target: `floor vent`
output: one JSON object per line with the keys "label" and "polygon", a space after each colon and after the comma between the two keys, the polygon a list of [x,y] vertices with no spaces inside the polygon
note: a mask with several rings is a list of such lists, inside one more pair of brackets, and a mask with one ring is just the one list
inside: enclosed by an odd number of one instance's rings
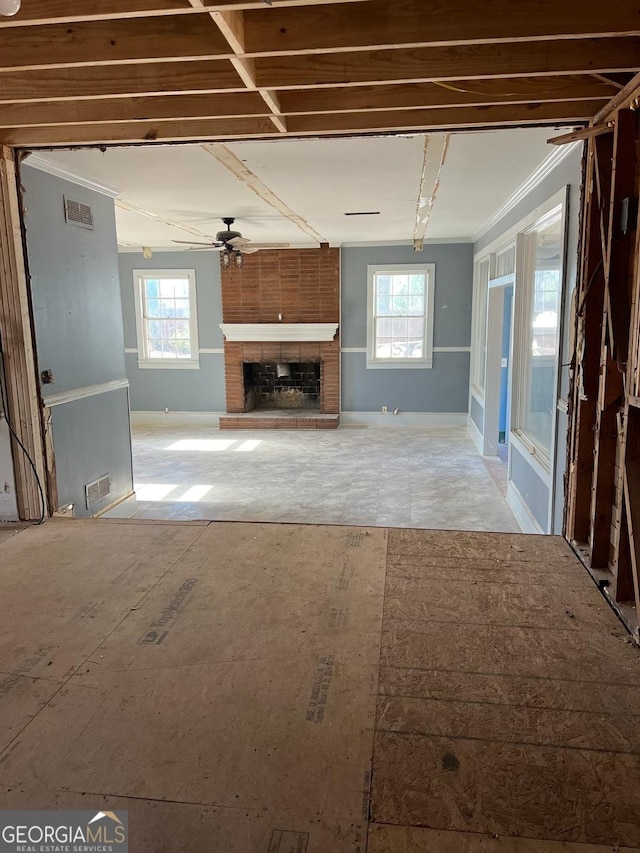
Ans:
{"label": "floor vent", "polygon": [[108,474],[90,483],[85,486],[86,502],[87,509],[89,509],[109,494],[111,488],[110,477]]}
{"label": "floor vent", "polygon": [[86,204],[64,197],[65,216],[66,222],[73,225],[87,229],[93,230],[94,224],[91,208]]}

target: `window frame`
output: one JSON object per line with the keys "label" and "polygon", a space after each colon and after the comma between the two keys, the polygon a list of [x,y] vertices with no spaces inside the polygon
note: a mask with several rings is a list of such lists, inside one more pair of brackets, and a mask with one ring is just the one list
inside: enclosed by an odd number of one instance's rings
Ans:
{"label": "window frame", "polygon": [[[196,269],[164,269],[133,269],[133,276],[138,356],[138,367],[145,369],[199,369],[200,364],[199,359],[196,284]],[[186,278],[189,283],[189,335],[192,357],[188,359],[166,359],[150,358],[147,353],[147,337],[145,332],[144,301],[144,281],[150,279],[164,279]]]}
{"label": "window frame", "polygon": [[[435,292],[435,263],[407,264],[385,264],[367,265],[367,338],[366,365],[367,369],[431,369],[433,365],[433,335]],[[425,273],[425,283],[424,344],[423,352],[424,356],[420,359],[408,357],[400,357],[379,358],[375,356],[375,286],[376,274],[406,274]]]}
{"label": "window frame", "polygon": [[[555,196],[549,202],[546,210],[540,211],[534,222],[519,231],[516,273],[516,291],[519,302],[519,317],[513,344],[518,350],[517,360],[513,367],[516,380],[512,405],[512,430],[531,455],[535,457],[545,472],[550,475],[553,467],[552,461],[555,457],[557,418],[555,411],[558,402],[559,370],[563,340],[563,327],[567,258],[567,198]],[[553,363],[553,375],[554,379],[553,396],[554,404],[549,448],[544,447],[538,439],[524,428],[525,411],[529,398],[529,378],[528,367],[532,356],[528,351],[530,330],[533,312],[534,278],[530,273],[535,264],[533,241],[537,232],[559,216],[561,252],[560,256],[557,346]]]}
{"label": "window frame", "polygon": [[471,391],[478,401],[484,404],[484,399],[486,380],[486,359],[488,312],[488,299],[490,275],[490,253],[474,260],[474,277],[472,302],[471,381]]}

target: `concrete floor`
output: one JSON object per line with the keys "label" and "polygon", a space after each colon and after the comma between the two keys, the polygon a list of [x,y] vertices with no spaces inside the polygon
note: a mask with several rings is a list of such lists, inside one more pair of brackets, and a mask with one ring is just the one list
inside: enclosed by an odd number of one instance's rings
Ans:
{"label": "concrete floor", "polygon": [[3,809],[73,808],[128,811],[132,853],[465,853],[598,853],[637,850],[640,840],[639,653],[567,545],[554,537],[354,527],[157,521],[53,520],[0,541],[3,616],[0,626],[0,787]]}
{"label": "concrete floor", "polygon": [[336,431],[221,431],[207,427],[174,428],[149,427],[133,429],[134,472],[137,495],[109,512],[106,516],[163,519],[193,519],[338,524],[513,532],[520,529],[501,491],[464,428],[342,428]]}

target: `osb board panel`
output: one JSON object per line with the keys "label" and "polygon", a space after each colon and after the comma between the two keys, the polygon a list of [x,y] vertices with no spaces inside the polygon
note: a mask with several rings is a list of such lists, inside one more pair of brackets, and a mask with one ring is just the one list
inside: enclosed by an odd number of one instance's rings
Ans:
{"label": "osb board panel", "polygon": [[[372,818],[375,822],[425,826],[442,829],[605,844],[615,842],[637,847],[640,836],[640,771],[637,755],[579,750],[490,741],[474,740],[472,734],[465,739],[380,733],[376,740],[373,771],[374,787]],[[402,768],[402,784],[381,769],[386,767]]]}
{"label": "osb board panel", "polygon": [[117,529],[98,521],[54,521],[31,528],[3,543],[1,549],[3,568],[3,616],[0,626],[0,671],[63,681],[69,677],[181,556],[205,528],[167,524],[163,527],[119,525]]}
{"label": "osb board panel", "polygon": [[554,630],[561,628],[578,631],[587,625],[607,629],[610,625],[610,608],[594,586],[590,589],[582,583],[576,588],[560,586],[554,590],[551,579],[537,584],[478,580],[453,580],[435,583],[432,578],[400,578],[391,576],[387,579],[386,594],[386,614],[393,624],[408,630],[419,630],[424,624],[445,622],[465,625],[523,625]]}
{"label": "osb board panel", "polygon": [[572,843],[501,837],[496,838],[479,834],[450,832],[420,828],[379,825],[372,825],[369,832],[368,853],[632,853],[635,848],[577,843]]}
{"label": "osb board panel", "polygon": [[390,531],[389,542],[389,557],[409,555],[438,560],[445,558],[453,558],[473,560],[483,559],[514,560],[546,563],[568,560],[575,560],[575,556],[566,541],[560,537],[519,534],[508,534],[477,532],[427,531],[407,529],[395,529]]}
{"label": "osb board panel", "polygon": [[[373,770],[372,819],[375,823],[414,826],[457,833],[481,833],[602,844],[623,843],[635,848],[640,842],[640,747],[637,699],[640,682],[640,655],[567,545],[555,538],[484,534],[451,535],[428,531],[390,531],[390,568],[386,591]],[[405,836],[384,841],[388,849],[402,850]]]}
{"label": "osb board panel", "polygon": [[[382,613],[387,531],[336,527],[221,523],[208,525],[147,594],[143,595],[0,758],[0,784],[11,790],[10,803],[23,807],[44,802],[99,808],[105,799],[129,809],[142,842],[135,850],[211,849],[234,853],[288,853],[304,842],[304,853],[364,853]],[[155,801],[174,803],[175,836],[164,817],[155,826]],[[134,532],[145,523],[117,528]],[[161,536],[163,527],[150,527]]]}

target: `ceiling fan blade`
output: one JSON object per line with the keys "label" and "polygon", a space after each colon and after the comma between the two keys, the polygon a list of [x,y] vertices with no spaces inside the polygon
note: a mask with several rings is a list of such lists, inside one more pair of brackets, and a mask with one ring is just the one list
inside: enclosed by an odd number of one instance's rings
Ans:
{"label": "ceiling fan blade", "polygon": [[222,252],[224,248],[223,246],[209,245],[204,245],[200,246],[193,246],[186,251],[209,251]]}
{"label": "ceiling fan blade", "polygon": [[230,245],[235,248],[247,245],[252,242],[250,239],[242,237],[235,237],[227,241],[229,246]]}
{"label": "ceiling fan blade", "polygon": [[241,251],[241,254],[250,254],[255,253],[259,251],[259,249],[252,246],[253,247],[243,247]]}
{"label": "ceiling fan blade", "polygon": [[221,247],[225,245],[218,241],[213,241],[209,243],[200,242],[194,241],[190,241],[172,240],[173,243],[182,244],[192,246],[200,246],[212,248],[213,247]]}
{"label": "ceiling fan blade", "polygon": [[260,249],[274,249],[289,248],[291,244],[285,243],[251,243],[251,248]]}

